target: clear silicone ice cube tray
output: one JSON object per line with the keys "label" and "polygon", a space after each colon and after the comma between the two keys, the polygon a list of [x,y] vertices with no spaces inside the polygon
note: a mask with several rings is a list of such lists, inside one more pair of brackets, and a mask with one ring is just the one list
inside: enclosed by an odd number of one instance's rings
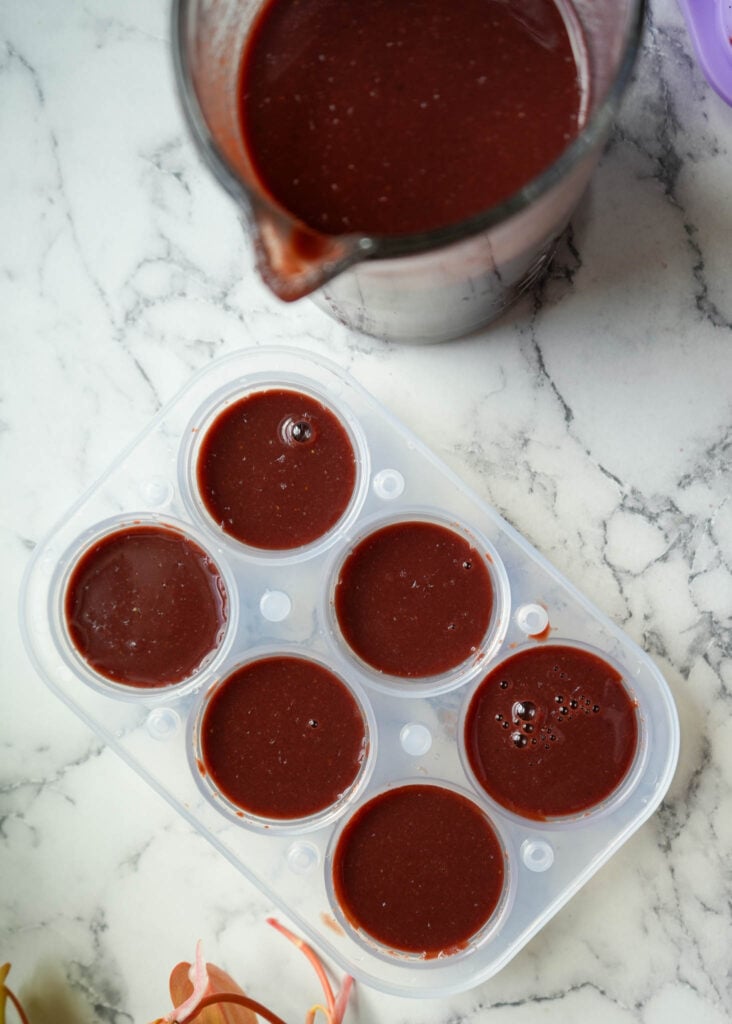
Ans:
{"label": "clear silicone ice cube tray", "polygon": [[[670,783],[678,756],[679,724],[668,686],[650,658],[354,380],[332,364],[298,350],[256,347],[217,361],[195,376],[40,543],[27,569],[21,595],[21,627],[31,659],[50,688],[220,852],[290,916],[321,949],[357,979],[390,993],[423,997],[442,996],[475,986],[500,970],[656,809]],[[593,650],[617,666],[637,706],[640,742],[633,768],[616,794],[587,814],[551,821],[524,820],[487,800],[470,775],[461,748],[461,720],[467,700],[490,668],[520,647],[560,641]],[[487,813],[503,843],[508,883],[492,924],[457,954],[425,959],[387,953],[351,927],[335,902],[329,873],[334,836],[354,808],[391,785],[409,782],[443,783],[471,797]],[[273,652],[304,654],[329,667],[352,687],[363,708],[369,736],[368,758],[358,781],[333,812],[291,825],[269,826],[235,813],[207,790],[197,766],[196,723],[202,701],[212,685],[245,660]],[[63,592],[70,568],[95,536],[133,521],[170,524],[191,536],[217,562],[230,597],[228,631],[215,656],[184,684],[150,690],[115,686],[84,667],[64,633]],[[238,396],[269,387],[302,390],[323,400],[346,427],[358,458],[354,496],[340,521],[318,542],[285,552],[264,552],[237,545],[208,519],[197,495],[192,467],[199,435],[217,409]],[[489,560],[497,602],[483,646],[459,668],[428,680],[391,679],[360,662],[342,641],[333,613],[333,581],[343,558],[365,532],[384,523],[416,518],[445,523],[464,533]]]}

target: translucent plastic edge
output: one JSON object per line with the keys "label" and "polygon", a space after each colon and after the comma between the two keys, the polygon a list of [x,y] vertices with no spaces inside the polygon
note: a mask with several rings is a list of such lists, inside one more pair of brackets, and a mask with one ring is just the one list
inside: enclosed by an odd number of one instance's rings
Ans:
{"label": "translucent plastic edge", "polygon": [[[680,736],[678,713],[666,680],[649,655],[566,578],[506,520],[471,488],[386,407],[335,362],[300,349],[286,346],[258,346],[223,356],[200,370],[165,404],[147,425],[110,463],[107,468],[53,524],[38,543],[24,571],[19,594],[19,620],[21,636],[31,663],[50,690],[134,771],[235,868],[289,918],[337,964],[359,981],[385,993],[408,998],[439,998],[471,990],[495,975],[517,954],[655,812],[667,793],[678,763]],[[456,982],[438,983],[439,967],[429,975],[436,982],[419,988],[379,978],[344,957],[326,936],[289,907],[271,887],[250,870],[209,831],[203,835],[194,815],[178,802],[118,744],[115,737],[78,706],[49,676],[35,649],[28,627],[27,603],[30,586],[42,553],[55,534],[117,469],[119,463],[125,459],[215,367],[219,370],[255,358],[294,359],[304,364],[303,373],[313,364],[333,374],[371,406],[377,405],[382,420],[401,433],[404,439],[461,491],[469,494],[501,530],[554,580],[567,590],[586,612],[626,647],[630,645],[647,664],[658,685],[668,716],[669,734],[665,770],[659,778],[654,796],[616,836],[607,848],[590,860],[575,881],[546,906],[540,919],[519,934],[499,958],[474,975]],[[408,976],[412,968],[404,968]]]}

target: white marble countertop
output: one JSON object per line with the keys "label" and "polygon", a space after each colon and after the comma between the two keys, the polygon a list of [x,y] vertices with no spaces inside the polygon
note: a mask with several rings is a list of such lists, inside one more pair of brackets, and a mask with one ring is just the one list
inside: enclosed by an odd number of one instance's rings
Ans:
{"label": "white marble countertop", "polygon": [[595,1024],[719,1024],[730,1019],[732,804],[732,497],[730,396],[732,392],[732,112],[708,86],[692,59],[689,38],[674,0],[652,1],[643,51],[616,133],[545,286],[482,336],[434,347],[394,347],[347,333],[308,302],[282,306],[259,284],[234,208],[200,164],[183,126],[172,82],[165,3],[64,4],[27,0],[0,13],[0,415],[3,723],[0,822],[0,958],[13,962],[11,981],[25,998],[33,1022],[144,1022],[168,1011],[167,974],[203,938],[207,955],[287,1020],[299,1020],[318,993],[307,965],[263,922],[273,907],[49,692],[30,666],[17,627],[17,596],[24,567],[40,538],[197,368],[243,346],[289,344],[323,354],[350,371],[653,657],[676,696],[682,728],[680,765],[663,806],[503,971],[479,988],[445,1000],[409,1002],[358,986],[346,1021],[463,1022]]}

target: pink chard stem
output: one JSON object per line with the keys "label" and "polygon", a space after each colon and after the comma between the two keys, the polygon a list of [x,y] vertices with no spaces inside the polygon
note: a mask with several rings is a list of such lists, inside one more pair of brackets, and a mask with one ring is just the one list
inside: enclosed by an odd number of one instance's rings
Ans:
{"label": "pink chard stem", "polygon": [[310,946],[274,918],[268,918],[267,922],[302,951],[314,968],[321,984],[326,1001],[329,1020],[335,1024],[341,1021],[350,988],[350,983],[352,979],[348,978],[348,986],[345,982],[343,987],[346,991],[346,1000],[341,1000],[343,989],[339,998],[340,1006],[337,1005],[335,996],[321,959]]}

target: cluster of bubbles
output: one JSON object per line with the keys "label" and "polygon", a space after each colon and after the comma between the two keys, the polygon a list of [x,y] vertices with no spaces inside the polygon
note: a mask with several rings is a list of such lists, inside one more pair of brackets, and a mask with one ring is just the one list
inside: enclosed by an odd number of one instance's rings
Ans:
{"label": "cluster of bubbles", "polygon": [[573,698],[568,701],[561,695],[557,695],[554,699],[556,703],[560,705],[559,709],[559,714],[567,717],[569,721],[572,718],[571,711],[580,711],[586,713],[599,713],[601,707],[597,704],[592,704],[591,699],[580,696],[578,699]]}
{"label": "cluster of bubbles", "polygon": [[[499,712],[495,716],[495,720],[505,730],[513,728],[510,739],[517,748],[537,745],[537,736],[530,736],[535,730],[537,707],[533,702],[526,700],[519,700],[513,703],[510,719]],[[599,704],[593,704],[591,700],[581,695],[567,699],[561,693],[554,696],[554,703],[560,706],[555,710],[561,722],[571,721],[574,712],[588,714],[597,714],[601,710]],[[538,739],[542,740],[545,750],[550,749],[550,743],[557,741],[557,731],[551,731],[549,727],[540,727]],[[501,680],[499,684],[500,688],[506,690],[510,685],[507,680]],[[554,669],[559,672],[559,666]]]}

